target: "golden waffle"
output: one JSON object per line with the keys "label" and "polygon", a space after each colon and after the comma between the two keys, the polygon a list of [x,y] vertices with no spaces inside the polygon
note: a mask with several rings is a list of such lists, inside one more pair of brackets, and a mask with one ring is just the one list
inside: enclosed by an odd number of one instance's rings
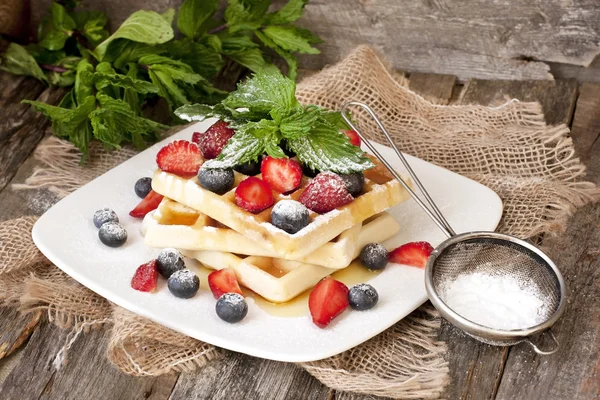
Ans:
{"label": "golden waffle", "polygon": [[[233,269],[240,284],[258,294],[267,300],[276,303],[287,302],[314,286],[323,278],[335,272],[336,270],[312,264],[269,257],[237,255],[229,252],[181,250],[183,255],[197,260],[207,267],[215,270],[229,267]],[[363,247],[368,243],[385,241],[397,233],[399,227],[396,222],[397,229],[387,229],[382,224],[386,225],[386,218],[391,216],[380,216],[371,220],[362,228],[356,248],[352,255],[351,260],[357,257]]]}
{"label": "golden waffle", "polygon": [[[234,188],[223,195],[219,195],[203,188],[199,185],[197,178],[187,179],[159,170],[155,172],[152,182],[153,190],[165,196],[202,213],[254,241],[283,259],[299,259],[311,253],[333,239],[344,231],[385,210],[411,197],[401,186],[382,166],[365,171],[365,184],[362,193],[349,204],[321,215],[313,212],[310,213],[311,224],[294,234],[290,234],[270,224],[271,207],[257,214],[252,214],[235,205],[235,187],[248,176],[235,172]],[[285,199],[298,199],[309,181],[305,176],[299,189],[289,195],[284,195],[274,192],[275,202]]]}

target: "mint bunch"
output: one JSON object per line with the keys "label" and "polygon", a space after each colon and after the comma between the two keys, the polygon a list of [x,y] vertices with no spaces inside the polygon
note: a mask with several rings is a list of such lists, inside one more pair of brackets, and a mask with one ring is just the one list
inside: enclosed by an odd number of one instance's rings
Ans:
{"label": "mint bunch", "polygon": [[[188,103],[215,104],[226,98],[227,93],[215,87],[212,82],[228,61],[236,62],[254,72],[270,66],[269,54],[276,54],[288,63],[288,77],[295,80],[297,68],[296,53],[315,54],[320,52],[313,45],[322,41],[308,30],[293,25],[301,15],[308,0],[290,0],[278,10],[269,12],[271,0],[228,0],[223,17],[218,17],[218,0],[184,0],[177,13],[172,8],[161,14],[151,11],[140,10],[130,15],[112,35],[107,30],[107,17],[100,11],[78,11],[74,1],[52,3],[50,13],[39,26],[37,43],[24,46],[12,42],[0,59],[0,69],[15,74],[32,76],[49,85],[71,88],[57,107],[34,101],[26,101],[51,119],[54,133],[74,143],[85,155],[91,140],[99,140],[109,148],[117,148],[128,141],[141,148],[153,141],[166,126],[145,117],[143,111],[161,97],[169,111]],[[180,34],[177,38],[173,28],[175,16]]]}
{"label": "mint bunch", "polygon": [[248,162],[257,161],[264,153],[276,158],[286,157],[284,147],[295,153],[301,163],[316,171],[329,171],[346,174],[365,170],[375,166],[359,147],[353,146],[342,130],[349,129],[339,112],[329,111],[315,105],[302,106],[295,97],[296,84],[290,79],[285,77],[275,68],[264,68],[245,82],[238,85],[237,90],[233,92],[219,104],[212,106],[197,104],[182,106],[175,111],[176,115],[185,120],[192,121],[201,121],[207,118],[216,117],[228,122],[230,127],[236,132],[222,151],[218,158],[205,162],[206,168],[231,168]]}

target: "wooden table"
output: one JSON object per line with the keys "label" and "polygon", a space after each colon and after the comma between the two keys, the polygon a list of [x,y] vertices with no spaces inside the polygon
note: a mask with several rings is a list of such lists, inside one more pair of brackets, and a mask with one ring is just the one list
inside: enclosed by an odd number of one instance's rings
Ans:
{"label": "wooden table", "polygon": [[[122,374],[112,367],[105,356],[106,331],[96,330],[80,338],[71,350],[68,364],[59,371],[52,369],[51,362],[65,340],[66,332],[57,328],[38,315],[23,317],[11,308],[0,309],[0,399],[255,399],[335,399],[337,394],[294,365],[263,360],[233,353],[197,373],[171,374],[159,377],[137,378]],[[544,246],[561,269],[570,288],[566,313],[553,329],[562,346],[557,354],[540,358],[525,344],[505,348],[486,346],[465,336],[446,324],[441,329],[440,338],[448,343],[451,382],[443,397],[450,399],[600,399],[600,228],[600,205],[589,205],[573,215],[566,233],[544,240]],[[600,184],[600,143],[596,143],[600,133],[600,84],[579,84],[573,80],[547,81],[496,81],[472,80],[463,85],[457,83],[453,76],[410,74],[410,87],[430,100],[440,103],[497,105],[509,98],[541,102],[549,124],[565,123],[572,127],[572,136],[579,155],[588,167],[588,179]],[[9,184],[25,181],[36,164],[31,154],[37,144],[48,132],[46,119],[18,102],[24,98],[56,102],[61,94],[46,88],[35,80],[0,73],[0,221],[28,214],[42,214],[56,199],[44,191],[14,192]],[[355,395],[352,399],[365,399],[369,397]]]}

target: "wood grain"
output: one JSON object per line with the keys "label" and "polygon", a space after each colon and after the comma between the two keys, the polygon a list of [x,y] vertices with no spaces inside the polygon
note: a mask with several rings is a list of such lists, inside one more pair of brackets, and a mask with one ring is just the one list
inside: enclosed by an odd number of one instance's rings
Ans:
{"label": "wood grain", "polygon": [[444,105],[448,104],[453,94],[454,87],[456,82],[456,77],[452,75],[442,75],[418,73],[411,73],[409,79],[409,88],[423,97],[427,100],[435,104],[439,104]]}
{"label": "wood grain", "polygon": [[[582,160],[587,161],[595,154],[594,149],[598,149],[596,146],[600,135],[600,84],[586,83],[581,86],[574,118],[571,133],[577,153]],[[600,171],[589,170],[590,165],[588,165],[588,174],[600,175]]]}
{"label": "wood grain", "polygon": [[10,355],[20,347],[30,336],[33,332],[41,317],[41,313],[37,312],[25,315],[21,314],[15,307],[0,307],[0,359]]}

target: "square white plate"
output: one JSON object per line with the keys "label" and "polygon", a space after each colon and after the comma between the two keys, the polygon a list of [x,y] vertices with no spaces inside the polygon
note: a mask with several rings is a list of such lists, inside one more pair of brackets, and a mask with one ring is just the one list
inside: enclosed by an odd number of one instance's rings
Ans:
{"label": "square white plate", "polygon": [[[127,215],[140,200],[134,193],[134,184],[140,177],[152,175],[156,167],[155,158],[157,151],[166,143],[175,139],[191,139],[193,131],[205,131],[215,120],[209,120],[192,126],[155,145],[87,184],[55,205],[38,220],[33,229],[33,238],[37,246],[53,263],[82,284],[116,304],[189,336],[228,349],[267,359],[291,362],[305,362],[329,357],[358,345],[393,325],[427,300],[422,269],[390,263],[385,270],[369,282],[378,290],[380,301],[375,308],[366,312],[346,311],[325,329],[317,328],[308,317],[276,317],[265,312],[250,300],[248,316],[239,324],[229,324],[220,320],[214,311],[215,301],[207,287],[203,287],[193,299],[178,299],[170,294],[162,278],[156,293],[144,293],[131,289],[130,282],[136,268],[156,256],[160,252],[145,245],[140,230],[142,222]],[[495,230],[502,214],[502,201],[492,190],[474,181],[414,157],[406,156],[415,171],[457,233],[476,230]],[[401,232],[389,241],[394,247],[409,241],[429,241],[434,247],[446,238],[412,199],[390,210],[402,227]],[[129,236],[126,244],[119,248],[110,248],[100,243],[92,219],[93,213],[101,207],[109,207],[116,211]],[[390,148],[378,145],[378,149],[399,171],[404,169]]]}

